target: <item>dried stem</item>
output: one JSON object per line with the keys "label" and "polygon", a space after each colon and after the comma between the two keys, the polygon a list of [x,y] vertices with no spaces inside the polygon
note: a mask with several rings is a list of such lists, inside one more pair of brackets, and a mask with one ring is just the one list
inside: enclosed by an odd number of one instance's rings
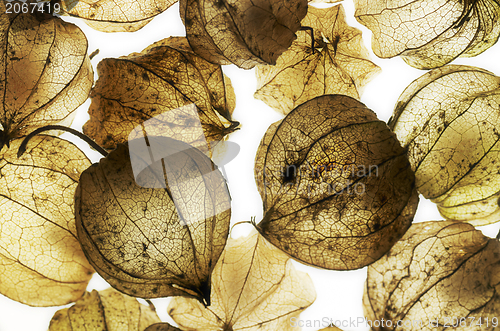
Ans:
{"label": "dried stem", "polygon": [[17,154],[18,158],[26,151],[26,146],[30,139],[36,135],[42,132],[52,130],[58,130],[65,131],[71,133],[75,135],[89,144],[89,145],[100,153],[105,157],[108,155],[108,152],[89,137],[86,135],[74,129],[65,126],[57,125],[49,125],[37,129],[25,137],[18,150]]}
{"label": "dried stem", "polygon": [[312,27],[305,26],[301,26],[300,31],[309,31],[311,35],[311,41],[312,39],[311,46],[312,51],[313,55],[315,53],[314,40],[314,31]]}

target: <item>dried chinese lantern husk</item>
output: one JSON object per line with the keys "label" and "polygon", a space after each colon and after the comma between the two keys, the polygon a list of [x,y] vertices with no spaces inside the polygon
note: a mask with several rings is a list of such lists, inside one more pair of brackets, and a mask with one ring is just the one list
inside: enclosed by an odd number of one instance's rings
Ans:
{"label": "dried chinese lantern husk", "polygon": [[425,197],[436,203],[442,216],[448,219],[467,221],[476,226],[484,225],[496,222],[500,219],[500,208],[498,204],[500,179],[498,162],[500,133],[497,128],[500,123],[500,115],[498,109],[500,102],[500,78],[490,72],[480,68],[458,65],[450,65],[431,71],[423,75],[408,86],[399,98],[389,125],[407,150],[410,163],[415,172],[417,190]]}
{"label": "dried chinese lantern husk", "polygon": [[[500,306],[499,286],[500,256],[500,245],[497,239],[488,238],[470,224],[456,221],[432,221],[413,224],[400,241],[396,243],[386,255],[368,267],[368,274],[363,299],[363,308],[367,319],[373,323],[373,330],[434,330],[445,323],[458,330],[492,330],[496,329],[492,324],[492,318],[498,317]],[[381,327],[381,320],[385,320],[385,327]]]}
{"label": "dried chinese lantern husk", "polygon": [[229,230],[230,214],[230,199],[225,180],[208,157],[185,143],[168,138],[163,138],[166,145],[179,151],[169,162],[179,163],[176,171],[171,172],[168,178],[157,178],[155,174],[141,173],[141,183],[163,183],[164,188],[139,187],[133,172],[128,145],[121,144],[105,158],[89,168],[83,173],[75,195],[76,222],[79,240],[87,257],[98,273],[112,286],[129,295],[148,298],[182,295],[195,298],[210,305],[210,275],[224,247]]}
{"label": "dried chinese lantern husk", "polygon": [[296,37],[295,32],[301,27],[300,22],[307,12],[307,0],[292,0],[285,2],[278,2],[270,0],[259,0],[258,2],[234,0],[209,0],[205,1],[189,0],[179,0],[181,17],[186,27],[186,35],[193,50],[200,56],[213,63],[224,64],[234,64],[243,69],[250,69],[259,64],[275,64],[279,55],[288,48]]}
{"label": "dried chinese lantern husk", "polygon": [[[256,226],[260,233],[272,243],[298,261],[325,269],[348,270],[360,268],[374,262],[389,250],[392,245],[401,237],[411,224],[418,202],[418,197],[414,184],[414,176],[407,159],[405,151],[385,123],[377,119],[375,114],[360,102],[350,97],[341,95],[325,95],[311,100],[296,108],[282,120],[271,125],[261,142],[256,156],[255,177],[263,201],[264,219]],[[295,169],[298,174],[294,177],[286,174],[290,168]]]}

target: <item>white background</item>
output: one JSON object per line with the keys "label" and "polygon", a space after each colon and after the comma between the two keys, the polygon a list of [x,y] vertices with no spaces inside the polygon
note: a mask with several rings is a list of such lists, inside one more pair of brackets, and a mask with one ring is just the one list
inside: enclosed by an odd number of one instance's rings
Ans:
{"label": "white background", "polygon": [[[283,117],[253,97],[256,87],[254,70],[245,71],[234,66],[224,66],[223,70],[231,78],[237,98],[237,106],[232,117],[241,123],[241,129],[231,134],[229,140],[237,143],[241,148],[239,155],[225,167],[228,175],[229,188],[232,198],[232,224],[256,217],[257,223],[262,217],[262,204],[253,177],[254,158],[258,145],[268,126]],[[307,267],[295,262],[296,268],[309,273],[316,286],[317,296],[316,302],[301,315],[302,320],[320,320],[325,317],[340,320],[356,319],[363,316],[361,302],[363,286],[366,276],[366,268],[354,271],[330,271]],[[100,48],[100,53],[91,61],[95,69],[100,60],[107,57],[117,57],[140,51],[152,43],[170,36],[184,36],[185,32],[178,13],[177,3],[139,31],[134,33],[118,33],[108,34],[95,31],[76,19],[64,19],[79,25],[89,39],[89,53]],[[388,121],[397,99],[405,87],[425,72],[410,67],[398,58],[385,60],[377,58],[371,53],[371,58],[383,71],[366,88],[361,101],[377,113],[380,120]],[[47,330],[51,318],[55,311],[63,307],[35,308],[18,303],[0,295],[0,331],[28,330],[32,331]],[[500,43],[473,59],[459,59],[453,63],[479,66],[500,76]],[[421,197],[415,222],[442,219],[434,204]],[[370,44],[371,32],[354,20],[354,6],[349,0],[344,6],[349,24],[362,30],[365,43],[370,52]],[[87,111],[90,103],[89,99],[79,110],[73,126],[79,130],[88,118]],[[157,308],[158,314],[163,321],[171,321],[166,312],[169,298],[153,300]],[[95,163],[101,155],[92,151],[83,143],[66,134],[64,137],[78,144]],[[88,290],[94,289],[101,290],[109,286],[96,274],[90,282]],[[487,235],[494,237],[497,233],[500,225],[495,224],[480,229]],[[233,231],[233,237],[243,234],[250,229],[250,225],[237,225]],[[363,324],[356,327],[345,327],[344,330],[368,330]],[[302,328],[309,331],[320,329],[319,327]]]}

